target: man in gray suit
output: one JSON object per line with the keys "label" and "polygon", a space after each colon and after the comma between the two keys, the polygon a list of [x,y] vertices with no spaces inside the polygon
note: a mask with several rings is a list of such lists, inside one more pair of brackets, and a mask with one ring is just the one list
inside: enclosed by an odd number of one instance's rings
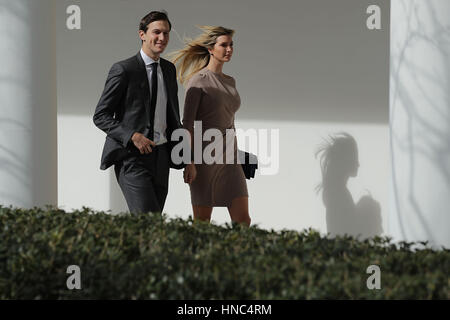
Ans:
{"label": "man in gray suit", "polygon": [[183,165],[176,166],[172,163],[170,155],[173,144],[170,140],[172,132],[181,127],[177,91],[176,69],[172,63],[160,57],[168,44],[171,24],[165,12],[152,11],[140,21],[139,34],[143,45],[137,55],[114,64],[109,71],[104,90],[95,111],[93,118],[95,125],[107,134],[102,156],[101,165],[102,171],[114,164],[115,174],[131,213],[162,212],[168,191],[169,168],[182,169]]}

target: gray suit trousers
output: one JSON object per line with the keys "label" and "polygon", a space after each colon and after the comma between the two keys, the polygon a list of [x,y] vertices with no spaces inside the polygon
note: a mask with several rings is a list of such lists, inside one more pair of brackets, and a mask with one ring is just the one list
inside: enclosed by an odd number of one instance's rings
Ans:
{"label": "gray suit trousers", "polygon": [[163,210],[168,191],[169,174],[170,166],[170,157],[168,144],[166,143],[152,148],[152,153],[143,155],[139,154],[129,156],[115,164],[114,168],[117,180],[126,200],[129,210],[133,214],[152,212],[162,212]]}

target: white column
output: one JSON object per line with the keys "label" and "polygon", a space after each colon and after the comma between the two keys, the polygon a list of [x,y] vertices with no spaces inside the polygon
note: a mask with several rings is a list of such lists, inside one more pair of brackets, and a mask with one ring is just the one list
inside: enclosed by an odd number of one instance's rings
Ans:
{"label": "white column", "polygon": [[436,247],[450,247],[450,0],[391,0],[390,109],[392,170],[390,211],[388,225],[389,233],[395,240],[418,241],[428,241]]}
{"label": "white column", "polygon": [[4,206],[11,205],[24,208],[57,204],[57,140],[56,76],[56,61],[54,5],[53,0],[0,0],[0,108],[0,204]]}

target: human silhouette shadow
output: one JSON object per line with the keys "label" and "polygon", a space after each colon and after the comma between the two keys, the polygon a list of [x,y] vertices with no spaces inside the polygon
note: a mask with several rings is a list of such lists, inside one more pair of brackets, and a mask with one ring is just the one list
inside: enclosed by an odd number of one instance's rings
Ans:
{"label": "human silhouette shadow", "polygon": [[355,139],[347,133],[338,133],[326,139],[316,152],[316,158],[320,157],[320,164],[322,175],[322,183],[315,189],[318,192],[322,191],[322,199],[326,209],[326,216],[327,232],[333,237],[339,235],[348,235],[364,239],[383,234],[382,224],[381,209],[379,204],[370,194],[362,196],[358,203],[355,203],[351,194],[347,187],[347,183],[349,178],[357,176],[359,165],[358,148]]}

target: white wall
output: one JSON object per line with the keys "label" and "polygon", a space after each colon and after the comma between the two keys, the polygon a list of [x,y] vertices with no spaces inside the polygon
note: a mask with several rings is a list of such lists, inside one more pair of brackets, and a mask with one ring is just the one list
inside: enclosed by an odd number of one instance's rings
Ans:
{"label": "white wall", "polygon": [[[82,11],[82,30],[65,30],[65,9],[72,1],[57,2],[57,22],[59,177],[59,205],[67,209],[88,206],[101,210],[123,211],[125,207],[112,170],[105,172],[98,170],[104,135],[94,127],[91,119],[102,90],[109,67],[115,62],[138,52],[137,26],[140,18],[151,9],[166,9],[173,24],[169,52],[182,46],[177,35],[197,36],[196,24],[222,25],[236,29],[235,54],[231,63],[225,67],[224,72],[234,76],[242,99],[242,106],[236,117],[236,126],[243,128],[274,128],[280,131],[280,169],[278,175],[257,177],[248,182],[250,197],[250,212],[254,223],[266,228],[301,229],[311,227],[326,232],[325,209],[320,196],[313,190],[321,179],[319,161],[313,156],[323,137],[333,133],[345,131],[354,137],[358,145],[360,168],[357,176],[349,180],[348,187],[355,203],[367,190],[380,205],[383,229],[387,231],[387,188],[389,169],[388,126],[389,32],[389,2],[352,0],[339,1],[323,0],[283,1],[276,2],[262,1],[239,3],[241,11],[228,2],[202,0],[194,3],[185,1],[156,1],[151,5],[146,1],[77,1]],[[182,183],[181,172],[172,171],[165,211],[171,216],[187,217],[191,212],[188,187]],[[379,4],[382,9],[382,30],[370,31],[366,28],[366,8],[371,4]],[[230,220],[224,208],[216,208],[212,219],[220,223]],[[183,107],[184,90],[180,88],[180,106]]]}
{"label": "white wall", "polygon": [[92,117],[71,115],[58,115],[58,138],[59,142],[58,147],[58,169],[59,173],[58,180],[59,193],[58,202],[59,206],[64,209],[80,208],[84,206],[106,211],[110,209],[110,182],[108,172],[99,170],[99,148],[104,142],[104,134],[92,125]]}

